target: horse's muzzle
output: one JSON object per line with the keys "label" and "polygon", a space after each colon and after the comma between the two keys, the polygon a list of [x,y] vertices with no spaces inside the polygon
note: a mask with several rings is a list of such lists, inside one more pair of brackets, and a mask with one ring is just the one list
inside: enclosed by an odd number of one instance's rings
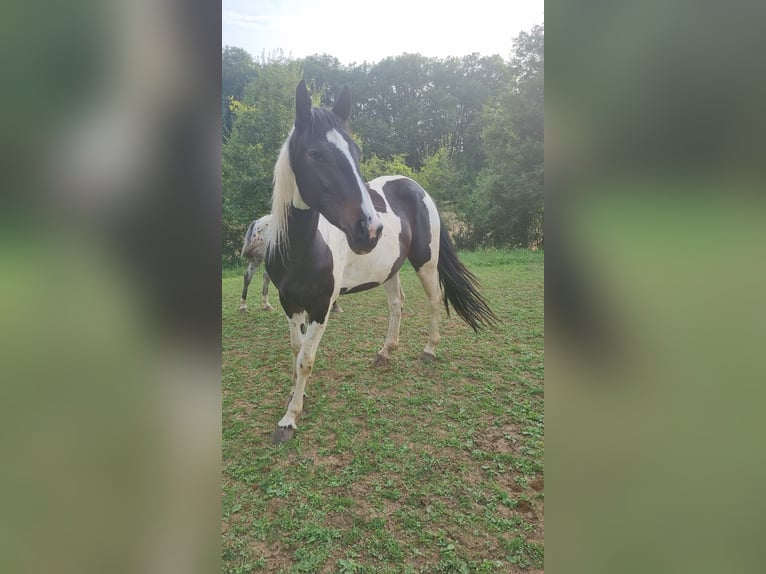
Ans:
{"label": "horse's muzzle", "polygon": [[382,234],[383,228],[383,224],[378,220],[371,222],[366,219],[362,219],[356,225],[352,234],[347,234],[347,238],[351,249],[358,254],[365,254],[370,252],[377,244]]}

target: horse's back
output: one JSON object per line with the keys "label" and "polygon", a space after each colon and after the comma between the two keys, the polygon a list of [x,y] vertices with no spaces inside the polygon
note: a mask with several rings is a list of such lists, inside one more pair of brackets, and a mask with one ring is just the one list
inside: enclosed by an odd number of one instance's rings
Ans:
{"label": "horse's back", "polygon": [[265,257],[266,247],[266,239],[265,234],[269,226],[271,219],[271,214],[267,214],[251,223],[247,229],[243,246],[242,255],[247,259],[255,266],[260,265]]}
{"label": "horse's back", "polygon": [[431,197],[417,182],[406,176],[383,176],[372,180],[368,184],[369,188],[385,198],[386,208],[390,208],[394,215],[400,222],[401,230],[409,239],[408,257],[416,270],[433,258],[438,258],[440,223],[438,211]]}

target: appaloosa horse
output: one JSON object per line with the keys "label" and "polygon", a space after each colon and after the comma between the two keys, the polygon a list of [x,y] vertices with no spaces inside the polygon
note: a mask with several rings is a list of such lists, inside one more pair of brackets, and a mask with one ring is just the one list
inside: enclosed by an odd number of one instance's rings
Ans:
{"label": "appaloosa horse", "polygon": [[340,294],[357,292],[382,285],[388,296],[390,316],[387,336],[375,359],[375,364],[385,364],[398,343],[401,314],[401,291],[399,271],[405,259],[410,261],[428,297],[430,310],[430,334],[420,359],[433,362],[439,338],[440,307],[443,301],[448,314],[450,304],[461,318],[476,331],[480,326],[494,323],[497,319],[478,290],[476,278],[460,262],[432,199],[416,182],[404,176],[380,177],[365,185],[359,167],[360,150],[348,132],[351,103],[349,89],[345,87],[331,110],[313,106],[304,81],[300,81],[296,90],[296,116],[294,126],[283,145],[275,166],[271,221],[268,232],[268,249],[265,265],[271,279],[279,290],[280,301],[288,319],[291,348],[294,356],[294,386],[285,415],[278,423],[272,440],[279,443],[292,437],[303,409],[305,387],[313,366],[318,346],[328,323],[331,305]]}
{"label": "appaloosa horse", "polygon": [[[244,282],[239,309],[243,313],[247,312],[247,306],[246,302],[248,290],[256,269],[260,266],[264,259],[266,254],[266,243],[264,234],[268,227],[271,217],[269,214],[251,222],[247,229],[244,240],[242,252],[242,256],[249,262],[244,277]],[[268,297],[269,278],[268,273],[264,271],[263,277],[262,296],[262,308],[269,311],[272,310]]]}

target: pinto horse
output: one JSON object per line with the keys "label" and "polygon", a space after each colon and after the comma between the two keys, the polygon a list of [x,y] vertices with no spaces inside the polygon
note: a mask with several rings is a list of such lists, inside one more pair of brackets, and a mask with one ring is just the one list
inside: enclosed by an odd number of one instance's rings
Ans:
{"label": "pinto horse", "polygon": [[439,339],[440,308],[443,301],[448,315],[450,305],[474,331],[498,321],[478,289],[478,281],[460,262],[432,198],[415,181],[403,176],[385,176],[364,184],[359,167],[360,149],[348,132],[351,103],[349,88],[345,86],[331,110],[313,106],[303,79],[296,88],[296,114],[294,126],[282,147],[275,165],[271,223],[268,230],[266,268],[279,293],[280,302],[288,318],[290,343],[294,358],[294,387],[284,416],[278,423],[272,441],[281,442],[292,437],[303,409],[305,387],[312,370],[320,341],[327,326],[332,303],[342,294],[361,291],[382,285],[388,297],[390,315],[387,336],[374,361],[376,365],[385,364],[398,344],[401,315],[401,289],[399,271],[406,258],[411,262],[428,298],[430,310],[430,331],[427,343],[420,357],[422,361],[433,361]]}

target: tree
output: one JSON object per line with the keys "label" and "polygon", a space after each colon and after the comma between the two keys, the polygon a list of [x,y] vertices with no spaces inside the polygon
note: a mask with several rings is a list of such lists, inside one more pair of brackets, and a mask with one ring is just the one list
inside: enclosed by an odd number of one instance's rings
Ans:
{"label": "tree", "polygon": [[462,194],[461,178],[453,160],[450,159],[449,149],[442,147],[426,159],[416,176],[418,183],[431,194],[441,207],[450,206],[455,203]]}
{"label": "tree", "polygon": [[470,227],[469,244],[485,243],[500,246],[525,246],[543,244],[544,138],[544,55],[543,26],[537,26],[529,33],[521,33],[515,42],[516,52],[511,65],[515,73],[513,86],[484,111],[482,137],[487,158],[485,165],[478,175],[476,191],[464,204],[463,209]]}
{"label": "tree", "polygon": [[373,154],[370,158],[360,163],[360,168],[365,182],[381,176],[392,175],[403,175],[412,178],[416,177],[414,171],[405,163],[403,155],[396,155],[388,159],[383,159]]}
{"label": "tree", "polygon": [[334,99],[348,82],[349,76],[348,70],[342,66],[338,59],[326,54],[309,56],[302,60],[303,75],[311,87],[312,98],[316,93],[321,92],[321,96],[316,103],[326,107],[331,107]]}
{"label": "tree", "polygon": [[257,75],[256,66],[251,55],[242,48],[225,46],[223,50],[222,57],[222,129],[224,141],[232,129],[233,117],[230,107],[231,101],[242,101],[245,86]]}
{"label": "tree", "polygon": [[295,88],[301,77],[299,63],[279,59],[261,67],[258,76],[245,87],[242,102],[233,102],[230,107],[234,119],[231,132],[223,146],[222,178],[223,200],[223,257],[225,263],[234,263],[241,248],[242,237],[249,222],[270,211],[273,173],[273,168],[281,147],[293,123]]}
{"label": "tree", "polygon": [[343,66],[336,58],[322,53],[299,60],[288,59],[279,51],[255,60],[239,48],[225,48],[222,113],[224,122],[223,181],[224,252],[226,263],[234,263],[246,224],[269,210],[274,163],[294,118],[294,88],[303,76],[311,87],[314,103],[329,107],[345,84],[351,88],[353,104],[351,127],[363,151],[362,174],[368,180],[381,175],[399,174],[413,177],[431,193],[453,220],[461,246],[494,245],[528,245],[542,241],[543,197],[544,29],[540,26],[518,35],[509,62],[498,56],[482,57],[477,54],[442,59],[406,54],[376,62]]}

